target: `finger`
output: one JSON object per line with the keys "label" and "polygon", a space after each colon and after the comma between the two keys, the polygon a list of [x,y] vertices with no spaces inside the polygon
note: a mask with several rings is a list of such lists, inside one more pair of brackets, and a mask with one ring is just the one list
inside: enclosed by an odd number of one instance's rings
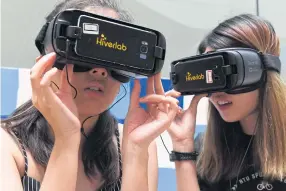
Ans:
{"label": "finger", "polygon": [[200,100],[204,97],[206,97],[207,94],[202,94],[198,95],[195,95],[191,101],[191,102],[188,109],[187,108],[187,112],[193,112],[197,113],[195,112],[197,109],[197,107]]}
{"label": "finger", "polygon": [[72,80],[73,74],[73,69],[74,65],[72,64],[66,64],[61,73],[61,74],[60,91],[65,93],[72,94],[72,89],[70,84]]}
{"label": "finger", "polygon": [[182,109],[179,105],[179,109],[178,114],[182,114],[184,112],[183,107]]}
{"label": "finger", "polygon": [[[147,83],[147,95],[155,94],[154,85],[154,76],[152,76],[148,78]],[[154,108],[149,104],[147,104],[147,111],[150,112],[152,112],[150,111]]]}
{"label": "finger", "polygon": [[45,71],[47,71],[48,66],[50,69],[54,63],[56,58],[56,54],[55,53],[51,53],[42,57],[34,66],[31,70],[30,73],[30,79],[32,88],[39,88],[40,79],[41,79]]}
{"label": "finger", "polygon": [[173,120],[178,113],[180,112],[181,108],[179,106],[179,101],[175,98],[168,96],[167,98],[166,96],[165,102],[168,103],[168,116],[169,120],[173,121]]}
{"label": "finger", "polygon": [[50,86],[53,75],[54,77],[59,71],[58,69],[54,67],[55,68],[53,68],[47,72],[45,73],[40,82],[41,88],[51,87]]}
{"label": "finger", "polygon": [[166,96],[170,96],[176,98],[180,97],[181,95],[181,93],[173,89],[165,93]]}
{"label": "finger", "polygon": [[[41,84],[41,88],[42,94],[45,96],[41,96],[44,98],[44,103],[41,104],[45,104],[45,105],[47,108],[52,107],[57,107],[61,108],[62,107],[58,104],[60,103],[64,103],[59,97],[60,93],[59,95],[55,94],[50,85],[52,81],[53,76],[57,75],[57,74],[60,70],[54,67],[46,73],[45,74],[40,84]],[[64,73],[62,70],[61,73]],[[66,78],[65,80],[67,80]],[[62,90],[61,91],[62,93]]]}
{"label": "finger", "polygon": [[[161,118],[160,117],[155,120],[154,120],[149,123],[142,125],[142,128],[139,129],[144,129],[144,132],[140,132],[140,134],[146,134],[145,138],[146,137],[148,137],[149,141],[152,141],[166,130],[169,128],[177,113],[178,107],[176,99],[171,97],[166,97],[168,98],[164,98],[161,103],[167,104],[170,105],[170,110],[167,117]],[[144,127],[145,125],[146,127],[146,128]]]}
{"label": "finger", "polygon": [[150,77],[149,77],[147,81],[147,95],[154,94],[155,93],[154,88],[154,76]]}
{"label": "finger", "polygon": [[157,110],[158,104],[150,103],[148,103],[149,106],[148,111],[151,116],[155,118],[157,115],[158,110],[157,112]]}
{"label": "finger", "polygon": [[134,85],[131,95],[129,109],[136,108],[140,107],[139,106],[139,102],[141,87],[139,80],[134,80]]}
{"label": "finger", "polygon": [[50,106],[54,105],[53,99],[54,100],[55,100],[57,96],[55,94],[52,89],[50,85],[53,77],[54,76],[58,73],[59,70],[55,67],[53,68],[47,72],[45,74],[42,79],[40,83],[42,95],[42,103],[39,104],[45,104],[46,106]]}
{"label": "finger", "polygon": [[151,94],[152,95],[148,95],[144,97],[140,98],[139,102],[140,101],[142,103],[147,103],[158,104],[166,98],[166,97],[165,95]]}
{"label": "finger", "polygon": [[172,100],[176,105],[176,107],[178,107],[179,101],[177,99],[170,97],[166,97],[161,95],[153,94],[154,95],[149,95],[145,97],[140,99],[140,102],[143,103],[154,104],[158,104],[158,109],[164,112],[168,112],[169,104],[170,104],[169,101]]}
{"label": "finger", "polygon": [[[46,85],[44,89],[43,87],[41,90],[43,95],[44,95],[41,99],[40,108],[41,108],[40,112],[41,111],[47,120],[49,120],[48,118],[52,115],[53,115],[57,114],[54,112],[63,112],[63,109],[66,109],[62,106],[64,106],[64,104],[60,99],[55,93],[50,86]],[[51,108],[54,111],[52,112],[51,113]]]}
{"label": "finger", "polygon": [[46,98],[47,92],[46,88],[50,88],[50,85],[52,77],[58,72],[57,68],[52,68],[52,69],[45,73],[43,77],[39,83],[40,87],[41,88],[38,88],[36,92],[33,90],[32,100],[33,104],[35,107],[43,112],[41,108],[44,104],[48,104],[45,102],[47,102]]}
{"label": "finger", "polygon": [[175,116],[180,111],[179,102],[177,99],[169,96],[170,97],[167,97],[158,104],[158,109],[161,111],[169,113],[168,115],[171,114],[171,118],[173,116],[173,112],[170,111],[172,110],[176,112]]}
{"label": "finger", "polygon": [[155,90],[156,94],[163,95],[164,95],[164,90],[161,80],[161,73],[159,73],[155,75],[154,78],[155,86]]}
{"label": "finger", "polygon": [[56,54],[53,52],[46,55],[38,57],[36,59],[37,62],[36,63],[32,68],[30,72],[32,77],[35,76],[39,75],[40,77],[43,76],[44,71],[46,70],[46,71],[50,69],[54,63],[56,58]]}
{"label": "finger", "polygon": [[36,59],[37,61],[37,62],[30,71],[30,79],[32,90],[32,102],[35,107],[39,109],[39,103],[41,99],[42,95],[41,89],[40,86],[40,82],[43,75],[49,66],[53,66],[52,65],[54,62],[56,57],[54,53],[51,53],[44,56],[41,56]]}
{"label": "finger", "polygon": [[44,56],[41,55],[36,58],[36,62],[37,62]]}

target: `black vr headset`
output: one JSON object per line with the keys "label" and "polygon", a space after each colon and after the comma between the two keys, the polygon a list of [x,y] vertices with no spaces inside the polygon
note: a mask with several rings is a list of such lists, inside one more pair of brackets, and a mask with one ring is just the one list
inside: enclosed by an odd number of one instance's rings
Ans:
{"label": "black vr headset", "polygon": [[35,41],[37,47],[42,55],[47,54],[51,52],[55,52],[57,56],[56,61],[54,66],[62,70],[66,63],[74,64],[74,72],[85,72],[95,67],[105,67],[113,78],[123,83],[128,82],[130,77],[151,76],[161,71],[164,63],[166,47],[165,37],[159,32],[152,29],[147,28],[110,18],[78,10],[68,9],[57,14],[51,22],[44,24]]}
{"label": "black vr headset", "polygon": [[174,89],[184,95],[189,95],[219,92],[225,92],[231,94],[237,94],[249,92],[259,88],[266,82],[266,70],[272,70],[280,73],[281,69],[281,63],[279,57],[267,54],[263,54],[255,50],[246,48],[229,48],[227,49],[221,49],[200,55],[185,58],[174,61],[171,64],[171,71],[170,76],[172,83]]}

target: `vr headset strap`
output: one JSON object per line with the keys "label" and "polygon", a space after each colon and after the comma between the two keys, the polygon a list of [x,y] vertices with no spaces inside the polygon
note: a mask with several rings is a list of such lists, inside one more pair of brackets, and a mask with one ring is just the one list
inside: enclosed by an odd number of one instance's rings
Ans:
{"label": "vr headset strap", "polygon": [[41,54],[43,55],[45,54],[44,49],[43,41],[44,41],[47,29],[48,29],[49,23],[47,22],[41,29],[36,38],[35,43],[36,46]]}
{"label": "vr headset strap", "polygon": [[281,72],[281,62],[278,56],[276,56],[268,54],[262,54],[261,57],[264,64],[265,69],[268,70],[273,70],[279,73]]}
{"label": "vr headset strap", "polygon": [[[281,69],[281,62],[278,56],[276,56],[268,54],[261,54],[262,61],[264,66],[266,70],[270,70],[275,71],[279,73],[280,73]],[[264,73],[262,77],[261,81],[248,87],[243,88],[239,90],[233,91],[231,91],[231,90],[226,93],[231,94],[238,94],[250,92],[255,90],[261,87],[266,81],[266,73]]]}

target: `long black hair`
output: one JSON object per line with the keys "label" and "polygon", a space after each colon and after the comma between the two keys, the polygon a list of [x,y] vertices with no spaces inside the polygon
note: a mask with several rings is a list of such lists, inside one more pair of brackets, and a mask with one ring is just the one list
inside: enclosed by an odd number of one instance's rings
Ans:
{"label": "long black hair", "polygon": [[[100,116],[95,126],[89,135],[83,147],[82,157],[83,161],[85,174],[89,177],[96,176],[99,171],[105,181],[105,185],[114,183],[118,180],[120,171],[119,170],[119,154],[114,143],[114,135],[118,135],[117,122],[115,118],[111,115],[109,111],[104,111]],[[7,118],[1,122],[1,126],[8,132],[11,133],[16,132],[18,136],[29,151],[37,163],[45,167],[47,166],[54,143],[54,138],[50,132],[49,124],[43,116],[33,105],[31,100],[29,100],[19,107]],[[119,15],[119,19],[128,22],[133,22],[133,20],[126,10],[122,9],[115,0],[67,0],[59,3],[54,9],[46,18],[47,22],[51,21],[56,14],[65,9],[73,8],[82,10],[86,8],[109,8],[115,11]]]}

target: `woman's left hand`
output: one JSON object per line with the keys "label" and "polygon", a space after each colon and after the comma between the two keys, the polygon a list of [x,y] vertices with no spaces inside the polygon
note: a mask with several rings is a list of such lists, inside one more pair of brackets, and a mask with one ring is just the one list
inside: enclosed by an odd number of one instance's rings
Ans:
{"label": "woman's left hand", "polygon": [[[139,80],[135,80],[134,87],[131,96],[129,109],[124,126],[124,136],[126,136],[125,140],[127,140],[129,144],[140,148],[141,149],[147,150],[150,143],[154,140],[170,126],[172,122],[179,110],[178,100],[170,96],[165,97],[163,88],[162,86],[160,73],[156,75],[148,78],[147,87],[147,96],[140,98],[140,91],[141,89]],[[142,109],[138,103],[147,103],[147,110]]]}

